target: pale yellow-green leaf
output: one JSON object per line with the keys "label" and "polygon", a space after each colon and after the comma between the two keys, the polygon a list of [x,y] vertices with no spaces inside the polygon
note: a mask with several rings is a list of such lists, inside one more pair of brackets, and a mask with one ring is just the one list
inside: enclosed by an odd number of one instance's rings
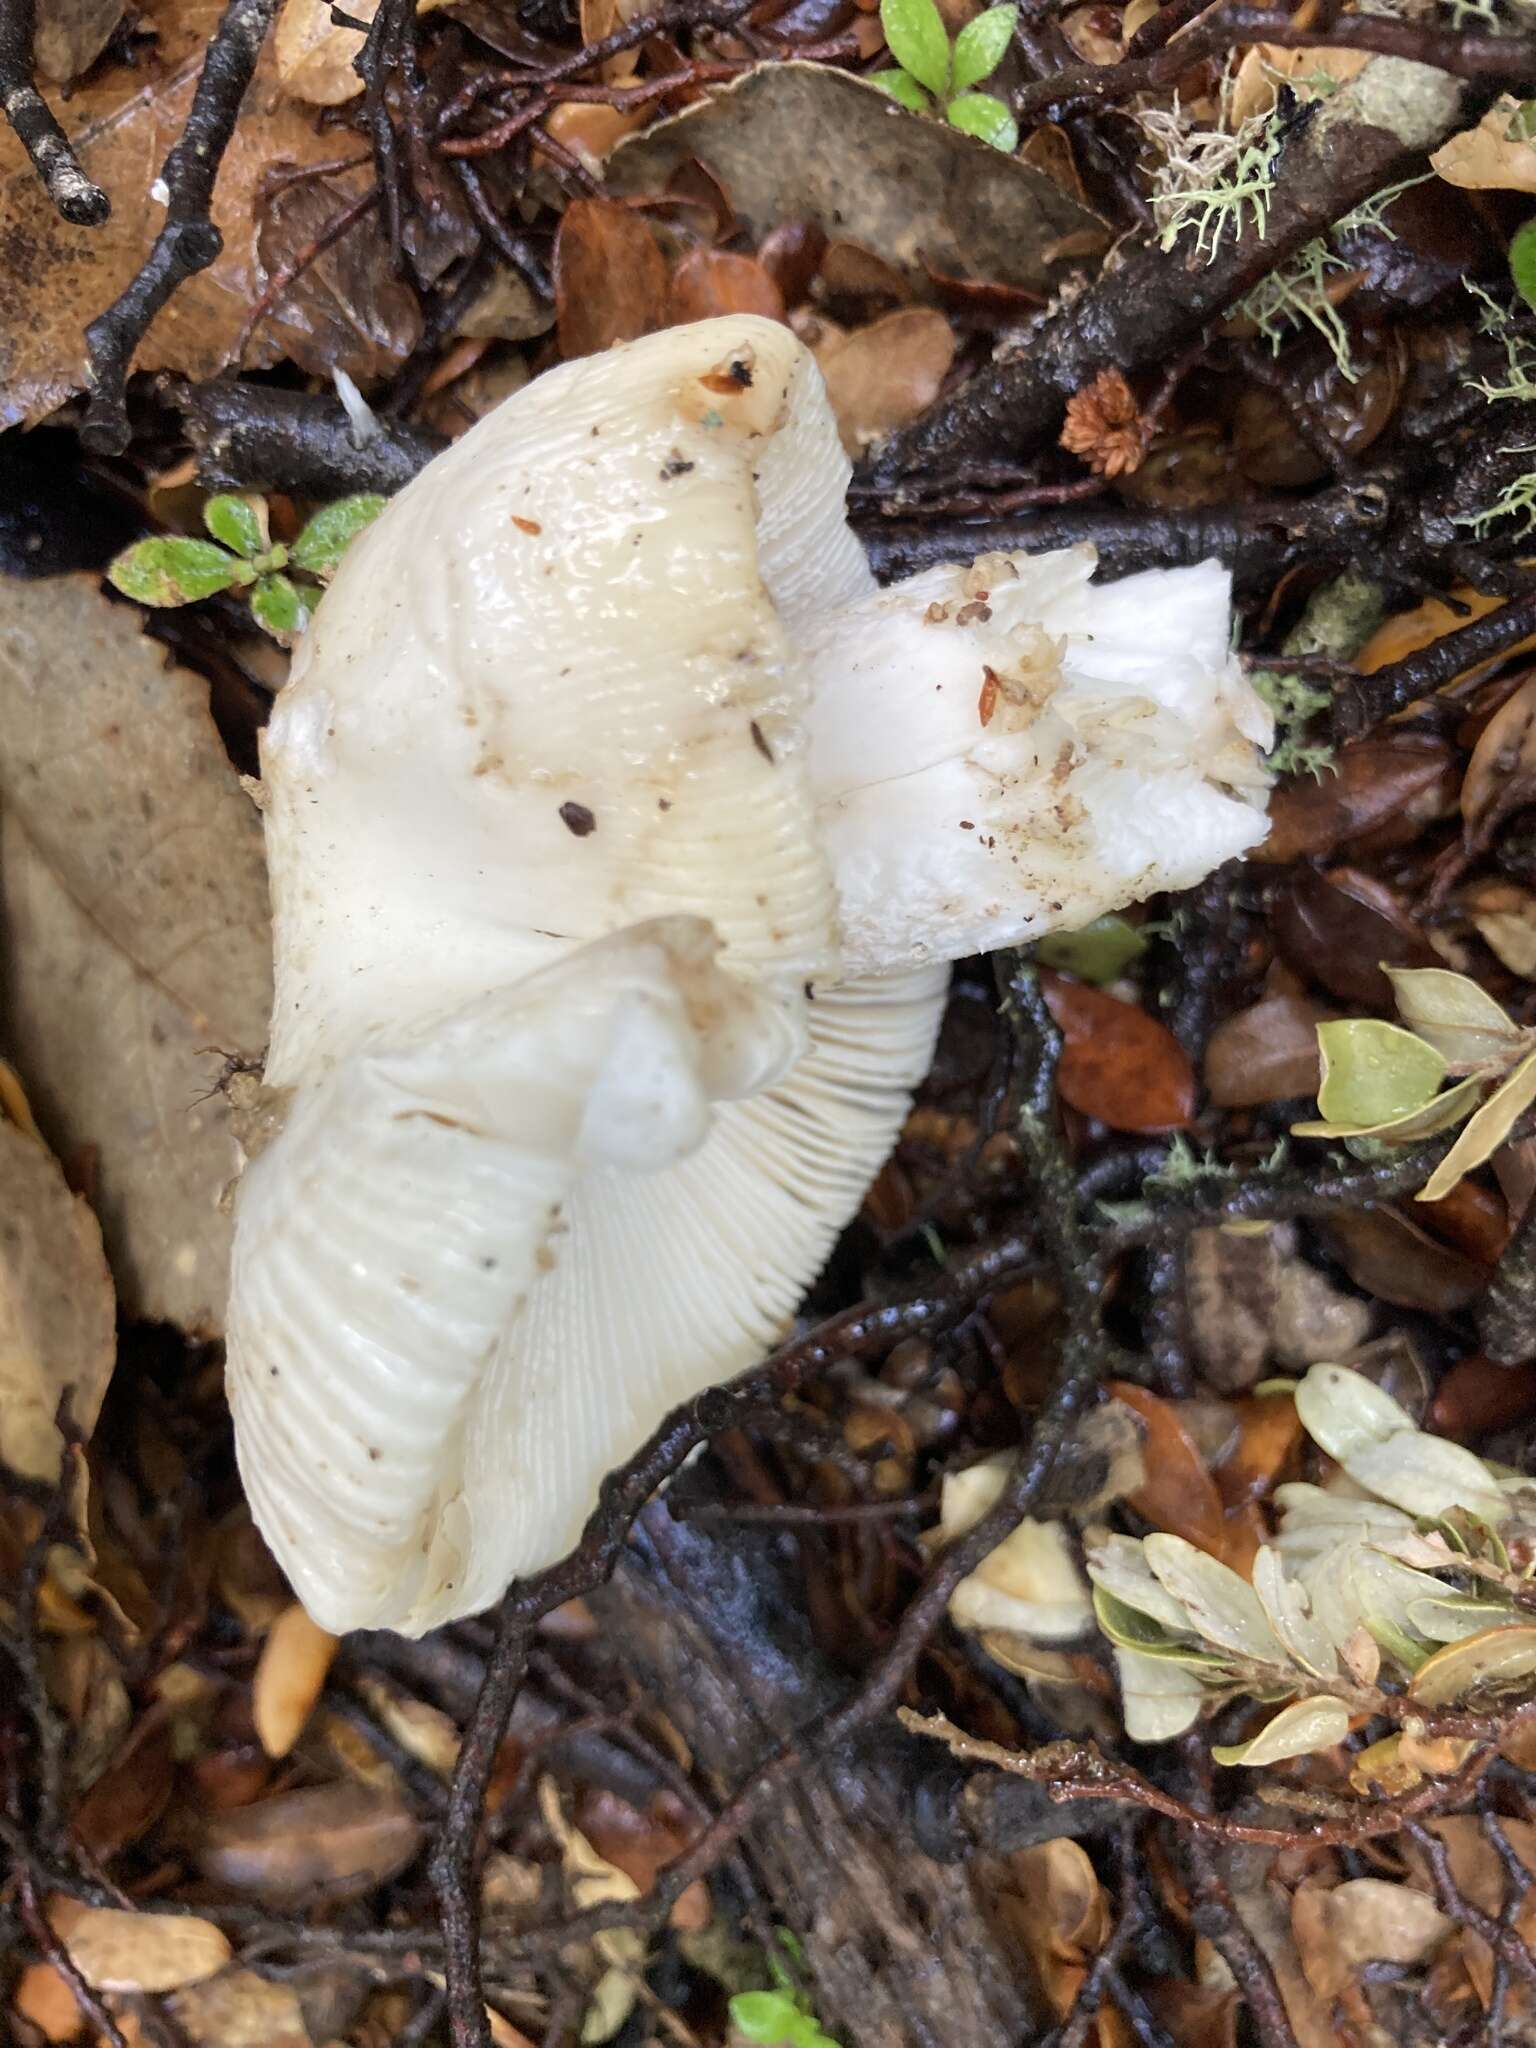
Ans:
{"label": "pale yellow-green leaf", "polygon": [[1472,1112],[1488,1083],[1475,1075],[1435,1095],[1420,1108],[1377,1124],[1363,1125],[1317,1119],[1291,1125],[1292,1135],[1333,1139],[1364,1137],[1395,1143],[1413,1143],[1447,1130]]}
{"label": "pale yellow-green leaf", "polygon": [[1353,1454],[1345,1465],[1351,1479],[1380,1498],[1415,1516],[1437,1516],[1456,1506],[1467,1508],[1491,1521],[1507,1518],[1511,1505],[1482,1462],[1472,1451],[1450,1441],[1409,1429],[1384,1443],[1370,1445]]}
{"label": "pale yellow-green leaf", "polygon": [[1321,1624],[1312,1613],[1309,1596],[1296,1578],[1286,1576],[1280,1552],[1268,1545],[1259,1548],[1252,1571],[1253,1588],[1272,1628],[1294,1660],[1315,1676],[1332,1677],[1338,1668],[1335,1648]]}
{"label": "pale yellow-green leaf", "polygon": [[1408,969],[1383,967],[1393,985],[1399,1014],[1409,1030],[1438,1050],[1452,1066],[1468,1067],[1513,1051],[1527,1035],[1475,981],[1445,969]]}
{"label": "pale yellow-green leaf", "polygon": [[1322,1119],[1330,1123],[1369,1127],[1402,1117],[1424,1107],[1436,1093],[1446,1072],[1446,1059],[1423,1040],[1398,1026],[1371,1019],[1329,1021],[1316,1027],[1323,1066],[1317,1102]]}
{"label": "pale yellow-green leaf", "polygon": [[1095,1587],[1137,1612],[1157,1622],[1165,1632],[1189,1633],[1192,1626],[1187,1610],[1153,1577],[1141,1540],[1109,1533],[1086,1546],[1086,1560],[1090,1577]]}
{"label": "pale yellow-green leaf", "polygon": [[1229,1766],[1258,1766],[1318,1751],[1338,1744],[1349,1732],[1350,1714],[1342,1702],[1323,1695],[1296,1701],[1276,1715],[1258,1735],[1247,1743],[1234,1746],[1213,1746],[1211,1754],[1218,1763]]}
{"label": "pale yellow-green leaf", "polygon": [[1447,1705],[1483,1687],[1511,1688],[1536,1675],[1536,1626],[1519,1624],[1487,1631],[1439,1649],[1422,1664],[1407,1687],[1411,1698],[1430,1708]]}
{"label": "pale yellow-green leaf", "polygon": [[1120,1681],[1125,1728],[1129,1739],[1141,1742],[1165,1741],[1187,1731],[1197,1720],[1205,1693],[1197,1676],[1185,1667],[1165,1659],[1144,1656],[1133,1650],[1118,1647],[1114,1654]]}
{"label": "pale yellow-green leaf", "polygon": [[1403,1430],[1414,1431],[1413,1419],[1400,1404],[1361,1373],[1336,1364],[1320,1363],[1311,1366],[1297,1387],[1295,1397],[1298,1414],[1309,1436],[1330,1456],[1348,1468],[1349,1458],[1369,1445],[1383,1443]]}
{"label": "pale yellow-green leaf", "polygon": [[1415,1601],[1408,1610],[1411,1626],[1429,1641],[1445,1644],[1458,1643],[1487,1630],[1505,1626],[1512,1617],[1510,1607],[1499,1603],[1452,1595],[1444,1599]]}
{"label": "pale yellow-green leaf", "polygon": [[1490,1158],[1504,1143],[1517,1120],[1536,1099],[1536,1052],[1521,1062],[1510,1077],[1470,1120],[1454,1145],[1416,1198],[1421,1201],[1438,1201],[1448,1194],[1460,1179]]}
{"label": "pale yellow-green leaf", "polygon": [[1289,1660],[1252,1587],[1233,1570],[1179,1536],[1158,1532],[1144,1539],[1143,1547],[1149,1567],[1162,1585],[1186,1609],[1196,1630],[1205,1641],[1261,1663],[1285,1665]]}

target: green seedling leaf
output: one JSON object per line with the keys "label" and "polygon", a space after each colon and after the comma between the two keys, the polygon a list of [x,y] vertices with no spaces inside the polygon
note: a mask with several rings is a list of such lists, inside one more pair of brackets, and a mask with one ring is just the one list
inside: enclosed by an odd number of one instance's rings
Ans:
{"label": "green seedling leaf", "polygon": [[1213,1758],[1222,1765],[1254,1767],[1320,1751],[1341,1742],[1349,1732],[1350,1715],[1346,1706],[1336,1699],[1320,1696],[1297,1701],[1277,1714],[1259,1735],[1244,1745],[1212,1747]]}
{"label": "green seedling leaf", "polygon": [[1513,1053],[1527,1036],[1497,1003],[1469,978],[1444,969],[1403,969],[1383,966],[1393,985],[1399,1015],[1408,1030],[1434,1047],[1452,1066],[1469,1067]]}
{"label": "green seedling leaf", "polygon": [[322,508],[308,522],[288,552],[292,565],[326,581],[334,572],[347,548],[358,533],[375,520],[384,507],[385,499],[379,494],[365,493],[347,497]]}
{"label": "green seedling leaf", "polygon": [[251,607],[258,624],[273,637],[285,643],[300,634],[309,621],[310,609],[297,587],[283,574],[271,574],[260,577],[251,591]]}
{"label": "green seedling leaf", "polygon": [[264,552],[270,543],[267,500],[255,494],[220,494],[208,499],[203,506],[203,518],[208,531],[215,539],[242,557],[252,558]]}
{"label": "green seedling leaf", "polygon": [[913,112],[920,114],[930,112],[933,104],[929,95],[904,70],[892,69],[869,75],[868,82],[878,87]]}
{"label": "green seedling leaf", "polygon": [[109,566],[108,577],[115,588],[134,601],[156,607],[173,607],[202,600],[236,583],[250,580],[245,565],[209,540],[159,536],[139,542],[121,553]]}
{"label": "green seedling leaf", "polygon": [[1448,1194],[1460,1179],[1490,1158],[1504,1143],[1517,1120],[1536,1099],[1536,1052],[1523,1060],[1510,1077],[1470,1119],[1453,1147],[1417,1196],[1418,1201],[1438,1201]]}
{"label": "green seedling leaf", "polygon": [[792,1997],[781,1991],[757,1991],[737,1994],[729,2002],[729,2017],[734,2030],[752,2043],[777,2044],[787,2040],[791,2028],[800,2016]]}
{"label": "green seedling leaf", "polygon": [[1424,1107],[1437,1092],[1448,1068],[1444,1056],[1411,1032],[1378,1020],[1336,1020],[1316,1027],[1324,1072],[1317,1099],[1321,1116],[1327,1123],[1365,1130],[1402,1118]]}
{"label": "green seedling leaf", "polygon": [[1474,1110],[1487,1084],[1479,1076],[1473,1076],[1434,1096],[1424,1107],[1376,1125],[1366,1126],[1317,1120],[1291,1125],[1291,1134],[1312,1137],[1376,1141],[1391,1145],[1419,1141],[1452,1127]]}
{"label": "green seedling leaf", "polygon": [[1067,972],[1079,979],[1100,986],[1116,980],[1146,949],[1146,939],[1141,931],[1116,914],[1102,916],[1078,931],[1053,933],[1036,943],[1035,958],[1046,966]]}
{"label": "green seedling leaf", "polygon": [[1006,153],[1012,153],[1018,144],[1018,127],[1013,115],[1000,99],[984,93],[969,93],[950,101],[946,109],[946,117],[953,126],[980,139]]}
{"label": "green seedling leaf", "polygon": [[953,49],[952,88],[957,93],[964,93],[994,72],[1007,53],[1017,19],[1017,6],[1010,4],[992,6],[964,26],[956,38]]}
{"label": "green seedling leaf", "polygon": [[1509,265],[1512,278],[1518,292],[1529,307],[1536,308],[1536,222],[1528,222],[1515,233],[1509,248]]}
{"label": "green seedling leaf", "polygon": [[900,66],[930,92],[940,96],[948,90],[950,73],[949,39],[935,0],[881,0],[880,16],[889,50]]}

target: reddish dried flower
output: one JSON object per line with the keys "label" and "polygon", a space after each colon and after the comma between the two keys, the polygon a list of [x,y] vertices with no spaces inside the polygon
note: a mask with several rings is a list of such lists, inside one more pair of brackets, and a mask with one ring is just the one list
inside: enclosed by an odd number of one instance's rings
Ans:
{"label": "reddish dried flower", "polygon": [[1142,464],[1151,432],[1139,413],[1136,399],[1121,371],[1108,368],[1069,399],[1059,445],[1083,459],[1096,474],[1109,478],[1133,472]]}

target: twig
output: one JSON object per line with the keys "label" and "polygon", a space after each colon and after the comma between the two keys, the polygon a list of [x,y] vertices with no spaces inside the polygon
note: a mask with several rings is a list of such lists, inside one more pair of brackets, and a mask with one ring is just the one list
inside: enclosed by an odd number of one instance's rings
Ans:
{"label": "twig", "polygon": [[24,148],[52,203],[65,220],[80,226],[101,226],[111,215],[109,196],[86,175],[67,137],[35,84],[33,56],[36,0],[0,0],[0,109]]}
{"label": "twig", "polygon": [[1348,684],[1334,705],[1333,729],[1340,740],[1360,736],[1419,698],[1433,694],[1464,671],[1503,654],[1536,631],[1536,590],[1528,589],[1500,608],[1439,638],[1420,651]]}
{"label": "twig", "polygon": [[166,192],[166,218],[143,265],[112,306],[93,320],[86,329],[91,400],[80,436],[97,453],[118,454],[128,445],[126,382],[134,354],[153,320],[183,282],[213,264],[223,249],[223,236],[211,219],[211,205],[220,166],[277,5],[277,0],[229,0],[206,54],[184,130],[166,157],[160,176]]}
{"label": "twig", "polygon": [[29,1872],[23,1872],[19,1881],[21,1916],[29,1934],[43,1955],[69,1987],[81,2016],[113,2048],[128,2048],[128,2042],[116,2020],[75,1964],[66,1947],[52,1928],[38,1899],[34,1881]]}
{"label": "twig", "polygon": [[1475,1309],[1478,1336],[1487,1355],[1498,1364],[1514,1365],[1536,1357],[1536,1200],[1530,1201],[1502,1253],[1492,1278]]}

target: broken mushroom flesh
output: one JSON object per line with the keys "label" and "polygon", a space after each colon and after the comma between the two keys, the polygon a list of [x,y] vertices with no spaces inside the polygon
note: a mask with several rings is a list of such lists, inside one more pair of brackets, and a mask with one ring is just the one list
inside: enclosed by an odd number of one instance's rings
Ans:
{"label": "broken mushroom flesh", "polygon": [[878,592],[843,513],[848,468],[814,363],[785,327],[738,317],[670,331],[540,377],[427,467],[350,551],[303,641],[263,742],[264,799],[275,917],[276,995],[267,1077],[286,1118],[239,1190],[228,1371],[242,1466],[259,1521],[305,1603],[324,1626],[423,1629],[479,1608],[575,1543],[600,1484],[672,1407],[745,1367],[778,1337],[889,1148],[931,1053],[951,958],[1095,916],[1151,889],[1188,883],[1262,837],[1264,713],[1227,657],[1228,583],[1213,565],[1093,587],[1090,552],[989,559]]}

